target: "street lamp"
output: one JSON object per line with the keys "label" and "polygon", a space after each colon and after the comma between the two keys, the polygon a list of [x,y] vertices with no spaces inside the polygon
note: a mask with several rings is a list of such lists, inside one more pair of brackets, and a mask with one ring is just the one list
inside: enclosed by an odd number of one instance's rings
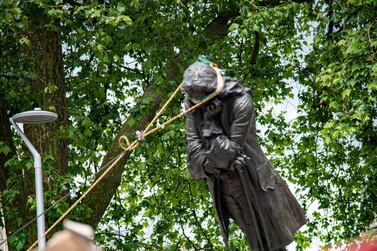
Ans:
{"label": "street lamp", "polygon": [[31,152],[34,158],[35,178],[36,195],[37,213],[37,220],[38,242],[38,250],[44,250],[46,245],[46,238],[44,234],[45,228],[44,205],[43,187],[42,170],[42,165],[41,156],[26,136],[21,130],[16,123],[31,124],[39,124],[51,122],[57,119],[58,115],[55,113],[41,110],[41,108],[36,108],[33,110],[20,113],[14,115],[9,119],[11,123],[15,128],[17,132],[25,143]]}

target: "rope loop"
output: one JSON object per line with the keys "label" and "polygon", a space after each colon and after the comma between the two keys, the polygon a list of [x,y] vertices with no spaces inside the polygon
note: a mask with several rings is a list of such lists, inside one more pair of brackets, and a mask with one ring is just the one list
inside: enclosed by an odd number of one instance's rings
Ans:
{"label": "rope loop", "polygon": [[[127,137],[123,135],[118,139],[118,141],[119,147],[125,151],[128,151],[129,149],[130,143],[128,137]],[[124,142],[122,141],[125,141],[127,147],[124,146]]]}

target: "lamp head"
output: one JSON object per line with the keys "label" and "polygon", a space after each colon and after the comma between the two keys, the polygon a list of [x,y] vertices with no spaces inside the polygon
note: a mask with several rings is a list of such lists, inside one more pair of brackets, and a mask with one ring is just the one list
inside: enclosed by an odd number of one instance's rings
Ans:
{"label": "lamp head", "polygon": [[47,111],[41,110],[41,108],[36,108],[33,110],[19,113],[12,116],[12,119],[14,122],[26,124],[39,124],[51,122],[57,119],[58,115],[55,113]]}

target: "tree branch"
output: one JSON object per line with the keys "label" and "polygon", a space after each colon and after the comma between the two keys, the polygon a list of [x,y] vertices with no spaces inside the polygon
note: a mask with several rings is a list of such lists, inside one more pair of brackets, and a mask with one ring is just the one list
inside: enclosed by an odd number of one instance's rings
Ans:
{"label": "tree branch", "polygon": [[333,30],[334,22],[332,18],[333,10],[332,6],[333,2],[333,0],[329,0],[328,7],[328,15],[329,23],[327,29],[326,36],[329,40],[331,38]]}
{"label": "tree branch", "polygon": [[211,42],[217,39],[224,37],[228,34],[229,22],[231,20],[239,16],[239,12],[237,11],[232,11],[234,12],[225,13],[218,16],[210,23],[204,29],[201,34],[208,42]]}
{"label": "tree branch", "polygon": [[[206,239],[209,245],[210,246],[206,248],[211,248],[209,249],[213,250],[213,247],[209,238],[206,233],[202,227],[201,222],[200,222],[196,213],[196,212],[195,208],[191,208],[191,211],[197,224],[197,225],[200,229],[202,233]],[[191,197],[193,197],[192,191],[191,182],[189,182],[189,192]]]}
{"label": "tree branch", "polygon": [[5,165],[6,161],[10,159],[15,153],[15,148],[12,136],[7,110],[6,103],[2,101],[0,101],[0,142],[10,147],[10,151],[6,156],[4,153],[0,153],[0,195],[2,191],[6,189],[6,180],[8,176],[8,167],[5,167]]}
{"label": "tree branch", "polygon": [[260,36],[259,32],[255,31],[255,41],[252,53],[252,57],[250,63],[252,66],[252,68],[255,64],[256,66],[257,57],[259,52],[260,42]]}

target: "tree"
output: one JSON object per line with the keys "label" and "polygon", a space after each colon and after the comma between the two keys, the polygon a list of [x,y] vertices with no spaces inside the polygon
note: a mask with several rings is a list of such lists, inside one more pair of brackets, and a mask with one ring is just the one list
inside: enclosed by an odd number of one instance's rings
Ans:
{"label": "tree", "polygon": [[[312,221],[309,226],[310,235],[320,235],[324,242],[346,239],[356,235],[376,218],[376,142],[376,121],[377,116],[376,81],[376,3],[372,1],[348,1],[344,3],[329,1],[327,4],[320,3],[313,9],[313,13],[318,15],[327,21],[314,24],[316,30],[311,52],[304,57],[306,66],[302,67],[296,79],[307,88],[300,95],[302,116],[298,117],[293,126],[297,131],[299,135],[293,142],[295,154],[291,158],[293,168],[292,173],[300,185],[307,190],[307,202],[317,200],[321,210],[314,213]],[[326,14],[320,11],[326,9]],[[301,168],[306,163],[306,169]]]}
{"label": "tree", "polygon": [[[325,243],[347,238],[360,232],[375,218],[376,198],[375,158],[376,140],[376,63],[376,7],[372,0],[360,4],[354,1],[339,2],[273,1],[86,1],[38,0],[34,1],[2,1],[0,12],[1,55],[0,70],[0,183],[1,199],[8,235],[35,216],[32,161],[19,140],[15,141],[7,118],[14,114],[38,106],[59,113],[59,121],[40,127],[24,126],[28,135],[44,154],[45,199],[47,207],[71,190],[72,197],[45,214],[50,225],[92,181],[104,165],[119,153],[118,137],[125,134],[131,138],[136,130],[142,130],[181,80],[183,70],[201,54],[206,54],[244,84],[252,88],[259,123],[268,129],[260,139],[279,171],[294,184],[298,184],[300,199],[306,208],[314,201],[321,207],[311,215],[308,230],[298,235],[297,242],[304,249],[313,236],[320,236]],[[134,249],[138,248],[171,249],[182,247],[197,249],[218,249],[222,246],[204,182],[192,180],[185,169],[185,147],[184,122],[180,121],[144,140],[139,148],[125,158],[71,215],[73,219],[89,223],[97,229],[97,239],[111,249]],[[279,104],[294,96],[297,85],[303,88],[298,93],[300,116],[290,123],[284,119],[284,114],[276,114],[266,108],[269,103]],[[23,249],[36,239],[33,225],[9,240],[14,249]],[[181,96],[161,118],[160,123],[180,111]],[[244,250],[247,244],[237,230],[232,238],[232,244]],[[303,55],[303,46],[310,52]]]}

